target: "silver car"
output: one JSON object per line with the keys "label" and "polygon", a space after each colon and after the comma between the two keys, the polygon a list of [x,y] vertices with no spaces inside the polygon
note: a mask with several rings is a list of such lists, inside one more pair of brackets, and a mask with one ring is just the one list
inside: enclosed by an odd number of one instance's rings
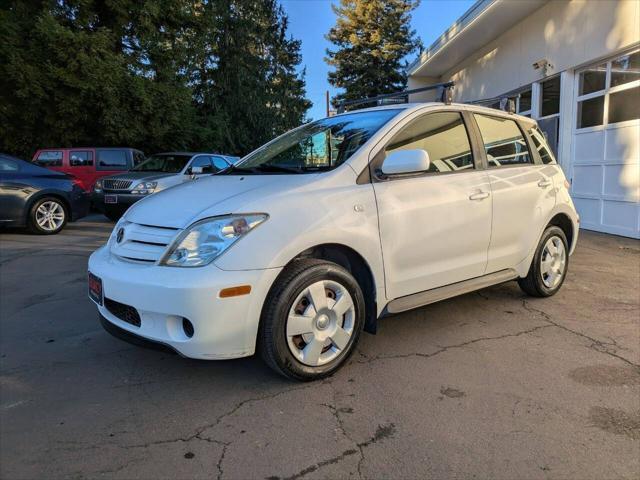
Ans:
{"label": "silver car", "polygon": [[93,205],[110,219],[117,220],[122,216],[129,206],[148,195],[185,182],[194,180],[203,175],[213,175],[226,170],[237,161],[239,157],[211,153],[195,152],[169,152],[154,154],[128,172],[101,178],[95,184],[92,197]]}

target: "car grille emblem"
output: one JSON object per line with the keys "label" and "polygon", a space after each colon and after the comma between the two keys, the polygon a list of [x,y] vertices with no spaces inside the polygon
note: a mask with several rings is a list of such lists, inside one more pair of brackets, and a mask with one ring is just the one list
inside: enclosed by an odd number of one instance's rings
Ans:
{"label": "car grille emblem", "polygon": [[121,243],[124,237],[124,229],[122,226],[118,231],[116,235],[116,241],[117,243]]}

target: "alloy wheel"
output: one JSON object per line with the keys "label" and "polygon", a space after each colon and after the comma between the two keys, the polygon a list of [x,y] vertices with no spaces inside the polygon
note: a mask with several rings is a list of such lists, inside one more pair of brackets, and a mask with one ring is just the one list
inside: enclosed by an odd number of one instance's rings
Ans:
{"label": "alloy wheel", "polygon": [[57,230],[63,225],[65,218],[65,212],[63,207],[60,203],[53,201],[45,201],[37,208],[35,216],[38,226],[45,231],[50,232]]}

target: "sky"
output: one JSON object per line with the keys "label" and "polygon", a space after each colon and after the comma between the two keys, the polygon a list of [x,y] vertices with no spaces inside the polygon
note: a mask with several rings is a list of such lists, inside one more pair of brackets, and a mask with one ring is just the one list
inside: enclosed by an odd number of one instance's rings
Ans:
{"label": "sky", "polygon": [[[332,45],[323,37],[335,23],[335,16],[331,8],[332,1],[338,4],[338,0],[279,0],[290,19],[289,32],[293,37],[302,41],[302,63],[301,68],[306,68],[306,84],[307,96],[314,104],[307,114],[310,119],[317,119],[326,116],[325,93],[328,89],[332,96],[336,91],[328,84],[327,77],[329,66],[324,62],[325,52]],[[413,12],[412,25],[422,40],[426,48],[465,12],[476,0],[422,0],[420,6]],[[408,60],[413,60],[417,54],[413,54]]]}

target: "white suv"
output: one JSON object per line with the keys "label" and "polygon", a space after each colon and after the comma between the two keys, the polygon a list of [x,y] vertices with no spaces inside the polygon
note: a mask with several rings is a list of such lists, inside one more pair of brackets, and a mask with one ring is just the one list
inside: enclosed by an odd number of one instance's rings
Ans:
{"label": "white suv", "polygon": [[115,227],[107,244],[94,252],[89,261],[89,294],[98,306],[102,324],[112,334],[131,341],[166,346],[189,358],[226,359],[252,355],[257,349],[269,365],[282,374],[301,380],[317,379],[335,372],[353,352],[362,331],[374,332],[379,316],[400,312],[502,282],[516,280],[527,294],[544,297],[555,294],[563,283],[578,234],[578,217],[568,193],[568,184],[534,120],[478,106],[430,103],[366,109],[311,122],[283,135],[248,155],[224,174],[168,189],[134,204]]}

